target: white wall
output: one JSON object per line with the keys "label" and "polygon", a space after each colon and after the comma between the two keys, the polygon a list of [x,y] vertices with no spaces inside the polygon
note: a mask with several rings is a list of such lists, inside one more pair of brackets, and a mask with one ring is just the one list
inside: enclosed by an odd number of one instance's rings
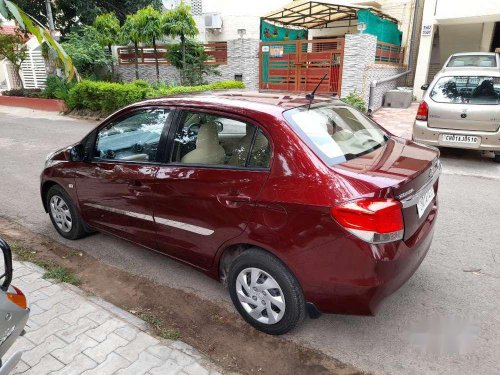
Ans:
{"label": "white wall", "polygon": [[435,9],[435,17],[439,24],[452,23],[464,23],[485,22],[500,21],[500,0],[438,0]]}
{"label": "white wall", "polygon": [[446,25],[439,25],[439,41],[440,59],[441,67],[450,55],[454,53],[460,52],[479,51],[482,37],[483,24],[476,23],[478,24]]}

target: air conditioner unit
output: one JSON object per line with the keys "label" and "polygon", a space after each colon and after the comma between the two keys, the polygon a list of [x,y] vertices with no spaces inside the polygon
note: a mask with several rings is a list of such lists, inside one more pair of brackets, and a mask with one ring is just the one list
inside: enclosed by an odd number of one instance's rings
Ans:
{"label": "air conditioner unit", "polygon": [[204,18],[205,28],[208,29],[221,29],[222,27],[222,19],[220,15],[221,14],[214,13],[210,13],[208,14],[204,14]]}

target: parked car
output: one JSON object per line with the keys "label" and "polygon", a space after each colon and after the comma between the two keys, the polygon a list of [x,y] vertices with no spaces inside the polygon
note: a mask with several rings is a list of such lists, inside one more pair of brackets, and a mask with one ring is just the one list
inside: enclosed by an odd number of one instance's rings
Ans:
{"label": "parked car", "polygon": [[500,163],[500,71],[498,67],[494,69],[488,68],[446,68],[436,75],[430,85],[423,85],[421,90],[426,90],[419,107],[413,129],[413,140],[428,145],[489,151],[495,152],[494,160]]}
{"label": "parked car", "polygon": [[151,100],[129,106],[111,116],[79,142],[49,155],[41,177],[41,199],[57,231],[65,238],[78,239],[93,229],[110,233],[189,264],[227,285],[234,305],[245,320],[258,329],[270,334],[282,334],[296,326],[307,313],[315,318],[321,313],[373,315],[382,300],[397,289],[414,273],[429,249],[438,208],[436,197],[440,168],[439,151],[394,136],[358,111],[339,101],[306,100],[297,98],[241,95],[239,99],[213,96]]}
{"label": "parked car", "polygon": [[22,291],[12,285],[11,284],[13,272],[12,265],[12,256],[10,247],[4,240],[0,239],[0,248],[3,253],[3,273],[0,277],[3,281],[0,287],[0,375],[7,375],[15,368],[22,355],[22,351],[18,351],[5,360],[4,356],[8,350],[19,336],[23,334],[26,323],[28,319],[30,310],[27,306],[27,301]]}

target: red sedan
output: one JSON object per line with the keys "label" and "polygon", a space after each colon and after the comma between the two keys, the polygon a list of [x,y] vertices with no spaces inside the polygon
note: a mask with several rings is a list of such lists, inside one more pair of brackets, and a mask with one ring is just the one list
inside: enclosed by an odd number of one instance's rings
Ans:
{"label": "red sedan", "polygon": [[258,329],[271,334],[284,334],[302,321],[306,313],[315,318],[321,313],[373,315],[381,301],[410,278],[424,258],[430,246],[437,213],[436,197],[440,167],[438,151],[392,135],[358,111],[340,101],[318,100],[263,96],[245,97],[220,96],[159,99],[134,104],[112,115],[77,144],[49,155],[41,179],[42,202],[57,231],[65,238],[77,239],[94,230],[107,232],[189,264],[227,285],[234,305],[245,320]]}

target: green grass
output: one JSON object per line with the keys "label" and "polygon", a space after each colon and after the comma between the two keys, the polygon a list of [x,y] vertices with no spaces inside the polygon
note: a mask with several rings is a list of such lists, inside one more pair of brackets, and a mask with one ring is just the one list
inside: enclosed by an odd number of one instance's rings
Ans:
{"label": "green grass", "polygon": [[158,318],[150,314],[146,313],[140,313],[139,316],[140,318],[152,326],[157,330],[159,336],[165,339],[173,340],[177,340],[181,337],[180,333],[176,330],[163,328],[163,322]]}
{"label": "green grass", "polygon": [[68,269],[57,265],[53,262],[41,259],[37,256],[37,252],[31,249],[16,243],[12,243],[11,248],[12,252],[16,255],[17,260],[29,262],[33,263],[45,269],[47,271],[43,276],[44,279],[51,279],[71,284],[76,285],[80,284],[80,280]]}
{"label": "green grass", "polygon": [[162,330],[159,334],[159,336],[165,339],[173,340],[177,340],[181,338],[181,336],[179,332],[175,330],[171,330],[167,329],[166,330]]}
{"label": "green grass", "polygon": [[48,271],[44,274],[43,278],[46,279],[51,279],[56,280],[74,285],[78,285],[80,284],[80,280],[69,270],[63,267],[55,266],[55,267],[48,269]]}

